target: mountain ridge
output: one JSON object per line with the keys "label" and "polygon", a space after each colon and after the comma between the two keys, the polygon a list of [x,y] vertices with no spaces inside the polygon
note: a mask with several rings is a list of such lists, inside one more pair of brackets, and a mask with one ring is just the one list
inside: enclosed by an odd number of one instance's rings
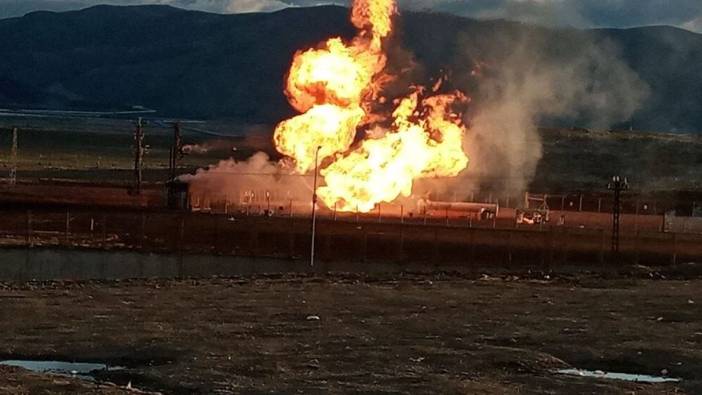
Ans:
{"label": "mountain ridge", "polygon": [[[0,106],[63,109],[119,109],[137,105],[157,109],[162,115],[203,118],[222,118],[271,123],[294,114],[283,95],[284,79],[295,51],[312,47],[331,36],[352,37],[355,30],[348,20],[348,9],[337,6],[289,8],[271,13],[221,14],[185,10],[165,5],[129,6],[96,5],[82,10],[62,12],[36,11],[24,16],[0,20],[0,54],[5,60],[0,66]],[[694,65],[702,64],[702,34],[668,26],[652,26],[582,30],[576,29],[553,29],[503,20],[478,20],[440,13],[406,12],[398,18],[399,36],[393,39],[408,51],[394,55],[406,58],[410,55],[427,74],[444,71],[463,75],[463,64],[490,54],[496,59],[511,52],[497,44],[532,35],[547,44],[543,46],[553,58],[579,56],[577,52],[570,52],[571,42],[578,44],[585,39],[613,44],[624,61],[650,88],[650,95],[630,120],[619,120],[618,125],[634,124],[639,129],[702,131],[702,93],[702,77],[698,76]],[[587,123],[587,116],[576,115],[570,120],[556,121]]]}

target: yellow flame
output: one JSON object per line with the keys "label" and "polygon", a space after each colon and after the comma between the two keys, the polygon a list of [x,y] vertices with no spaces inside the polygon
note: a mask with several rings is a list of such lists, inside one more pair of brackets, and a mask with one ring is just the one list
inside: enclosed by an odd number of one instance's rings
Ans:
{"label": "yellow flame", "polygon": [[391,33],[392,27],[391,20],[392,16],[396,11],[396,7],[394,1],[384,0],[358,0],[353,3],[351,19],[353,24],[364,33],[371,35],[371,43],[370,48],[375,51],[381,51],[382,39],[386,37]]}
{"label": "yellow flame", "polygon": [[[393,0],[356,0],[353,4],[351,19],[360,32],[350,43],[338,38],[331,38],[318,48],[296,53],[286,83],[286,94],[291,105],[302,114],[282,122],[275,128],[274,141],[279,152],[294,159],[297,171],[303,174],[315,168],[315,156],[318,146],[320,159],[333,158],[330,164],[321,171],[324,185],[318,189],[318,194],[324,204],[342,211],[371,211],[378,202],[389,202],[401,196],[410,196],[414,180],[420,177],[454,177],[467,167],[468,159],[462,148],[462,143],[466,130],[459,115],[452,112],[454,104],[469,101],[461,92],[425,97],[423,88],[416,88],[414,92],[398,101],[392,116],[392,124],[352,148],[357,129],[364,124],[384,118],[370,112],[371,104],[390,77],[385,74],[386,57],[383,51],[384,40],[392,33],[391,19],[397,8]],[[441,79],[432,90],[437,91],[441,85]]]}
{"label": "yellow flame", "polygon": [[342,107],[357,105],[361,102],[364,92],[371,86],[373,77],[384,67],[384,58],[371,52],[366,51],[361,47],[345,45],[340,38],[334,38],[327,41],[323,48],[310,50],[296,54],[289,75],[286,92],[290,103],[297,111],[304,112],[310,109],[314,104],[332,104]]}
{"label": "yellow flame", "polygon": [[319,188],[318,195],[327,206],[343,211],[352,211],[369,212],[379,202],[389,202],[400,196],[410,196],[414,179],[419,177],[438,176],[454,176],[467,167],[468,159],[462,149],[463,127],[454,121],[446,110],[448,105],[459,99],[465,99],[460,93],[433,97],[424,100],[421,105],[425,107],[427,115],[414,121],[409,119],[418,111],[418,94],[415,93],[402,100],[393,114],[395,118],[393,129],[380,138],[364,140],[360,147],[334,162],[321,171],[327,185]]}
{"label": "yellow flame", "polygon": [[357,126],[365,113],[358,107],[344,108],[328,104],[314,106],[305,113],[284,121],[278,125],[274,134],[274,141],[278,150],[283,154],[295,158],[296,170],[303,174],[314,168],[314,161],[317,147],[321,147],[319,154],[319,161],[338,152],[343,152],[347,150],[353,141]]}

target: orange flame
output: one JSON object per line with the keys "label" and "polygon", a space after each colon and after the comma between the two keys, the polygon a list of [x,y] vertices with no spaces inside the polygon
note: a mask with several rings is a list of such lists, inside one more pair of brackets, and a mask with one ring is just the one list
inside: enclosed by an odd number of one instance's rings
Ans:
{"label": "orange flame", "polygon": [[[325,184],[317,190],[319,197],[329,207],[335,206],[339,210],[368,212],[378,203],[392,201],[400,196],[410,196],[415,179],[422,177],[449,177],[457,175],[468,166],[468,159],[461,146],[466,130],[459,115],[452,112],[452,105],[470,100],[461,92],[424,97],[424,89],[418,87],[408,96],[399,100],[392,114],[392,125],[374,137],[365,139],[357,148],[351,148],[358,128],[378,118],[370,109],[389,77],[384,73],[386,59],[382,44],[392,31],[392,16],[397,11],[394,0],[355,0],[350,18],[360,33],[348,44],[339,38],[332,38],[318,48],[296,53],[286,83],[286,93],[290,104],[302,114],[280,123],[276,128],[274,139],[278,151],[294,159],[297,171],[303,175],[315,167],[315,155],[318,146],[320,158],[333,158],[330,164],[320,171]],[[439,80],[432,91],[438,90],[441,84]]]}

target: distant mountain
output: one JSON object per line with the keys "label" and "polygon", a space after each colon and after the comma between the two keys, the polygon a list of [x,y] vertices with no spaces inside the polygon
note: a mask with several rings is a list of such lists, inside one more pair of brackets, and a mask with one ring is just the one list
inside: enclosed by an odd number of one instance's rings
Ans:
{"label": "distant mountain", "polygon": [[[274,122],[293,113],[282,92],[285,74],[295,51],[313,46],[331,36],[352,37],[355,31],[348,21],[348,10],[338,7],[291,8],[276,13],[224,15],[182,10],[167,6],[137,6],[129,7],[97,6],[79,11],[59,13],[35,12],[22,17],[0,20],[0,107],[70,109],[124,109],[133,106],[146,106],[169,116],[236,119],[251,122]],[[495,64],[511,52],[510,43],[524,36],[538,36],[551,57],[578,56],[569,52],[584,38],[615,47],[623,60],[650,89],[650,94],[632,120],[637,129],[702,130],[702,35],[667,27],[653,27],[583,31],[571,30],[552,30],[504,21],[478,21],[449,15],[428,13],[406,13],[399,20],[398,40],[407,51],[394,51],[390,57],[406,60],[413,53],[419,70],[435,73],[443,70],[461,83],[465,71],[477,64]],[[598,114],[573,114],[574,121],[587,121]]]}

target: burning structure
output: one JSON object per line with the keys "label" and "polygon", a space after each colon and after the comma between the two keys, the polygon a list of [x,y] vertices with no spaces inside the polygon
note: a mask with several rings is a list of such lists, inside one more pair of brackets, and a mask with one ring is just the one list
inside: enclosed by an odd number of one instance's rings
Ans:
{"label": "burning structure", "polygon": [[[315,48],[300,51],[294,55],[284,90],[289,102],[300,114],[277,124],[273,137],[276,149],[285,156],[279,163],[261,163],[262,157],[254,157],[249,162],[261,176],[255,180],[248,176],[254,174],[248,163],[224,163],[186,178],[195,193],[217,190],[212,180],[223,168],[233,175],[240,171],[232,191],[219,194],[237,196],[271,182],[291,200],[304,191],[307,198],[312,188],[303,176],[319,173],[321,182],[315,192],[326,207],[341,211],[370,212],[377,204],[411,196],[414,183],[419,179],[437,177],[454,177],[467,168],[469,160],[463,149],[463,141],[467,130],[460,112],[471,100],[461,91],[444,92],[444,78],[438,78],[431,88],[415,85],[407,86],[399,97],[386,97],[386,87],[397,79],[387,68],[386,46],[393,29],[393,17],[397,12],[395,0],[354,0],[351,12],[351,21],[358,30],[356,36],[348,41],[333,37]],[[291,175],[297,183],[301,185],[291,185]],[[218,181],[219,189],[228,189]]]}

